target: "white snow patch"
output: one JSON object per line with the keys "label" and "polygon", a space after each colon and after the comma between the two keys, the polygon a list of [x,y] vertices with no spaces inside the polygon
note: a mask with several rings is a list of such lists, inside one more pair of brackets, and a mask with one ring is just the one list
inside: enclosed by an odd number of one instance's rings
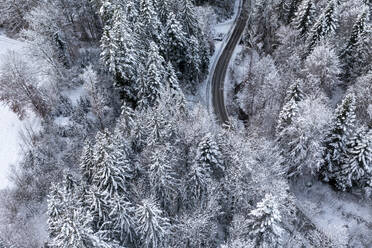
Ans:
{"label": "white snow patch", "polygon": [[[326,235],[336,244],[340,247],[364,247],[358,245],[367,244],[372,244],[372,207],[371,202],[363,201],[348,193],[336,192],[329,187],[331,186],[316,181],[313,186],[310,188],[303,186],[299,183],[293,187],[299,206],[304,212],[322,232]],[[348,245],[353,244],[352,246]]]}
{"label": "white snow patch", "polygon": [[[0,104],[0,114],[1,118],[0,127],[0,139],[2,144],[0,148],[0,156],[1,160],[0,165],[0,189],[3,189],[9,186],[9,180],[7,179],[9,174],[11,165],[16,164],[19,158],[20,154],[20,150],[19,143],[20,137],[19,133],[22,128],[29,120],[19,120],[16,114],[12,112],[9,108],[5,106]],[[2,55],[10,51],[16,51],[20,52],[24,47],[24,43],[10,38],[6,37],[0,29],[0,55]],[[1,59],[4,56],[0,56],[0,64],[2,63]]]}

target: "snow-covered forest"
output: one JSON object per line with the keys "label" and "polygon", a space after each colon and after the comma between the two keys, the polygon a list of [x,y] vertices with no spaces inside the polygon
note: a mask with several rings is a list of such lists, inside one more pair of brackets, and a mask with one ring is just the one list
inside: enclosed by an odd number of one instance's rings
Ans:
{"label": "snow-covered forest", "polygon": [[[372,241],[372,1],[365,0],[92,0],[0,0],[0,89],[1,113],[0,138],[3,142],[0,149],[0,248],[169,248],[199,248],[360,247],[371,248]],[[225,98],[218,102],[228,113],[228,122],[222,121],[216,108],[214,93],[220,91]],[[226,78],[222,78],[222,87],[213,83],[218,65],[228,66]],[[238,43],[235,47],[229,47],[228,42],[236,38]]]}

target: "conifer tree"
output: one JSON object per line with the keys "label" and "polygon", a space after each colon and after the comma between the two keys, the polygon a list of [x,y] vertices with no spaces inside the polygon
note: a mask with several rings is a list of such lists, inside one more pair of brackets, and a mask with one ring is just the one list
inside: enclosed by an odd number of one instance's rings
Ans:
{"label": "conifer tree", "polygon": [[346,144],[351,132],[353,131],[355,120],[355,98],[354,94],[348,94],[344,99],[341,104],[337,107],[334,119],[331,127],[325,139],[324,143],[322,161],[320,165],[321,170],[322,174],[323,180],[327,182],[335,179],[341,168],[342,158],[346,151]]}
{"label": "conifer tree", "polygon": [[169,13],[165,28],[165,37],[166,41],[165,45],[166,51],[166,57],[168,61],[172,61],[178,67],[179,64],[184,63],[185,57],[187,50],[186,43],[187,39],[185,34],[180,23],[176,18],[176,17],[173,13]]}
{"label": "conifer tree", "polygon": [[146,74],[140,79],[140,85],[138,85],[139,89],[138,95],[139,101],[139,105],[140,109],[144,109],[155,106],[160,96],[160,91],[162,86],[162,77],[165,71],[164,66],[164,61],[163,57],[159,53],[159,48],[154,42],[150,42],[150,50],[148,56],[148,61],[146,65],[145,71],[142,73]]}
{"label": "conifer tree", "polygon": [[166,144],[166,145],[155,149],[151,155],[150,161],[149,172],[149,176],[151,188],[155,197],[160,200],[160,206],[164,209],[170,210],[175,199],[177,195],[180,184],[176,171],[174,167],[176,163],[175,159],[171,155],[174,148],[170,144]]}
{"label": "conifer tree", "polygon": [[167,247],[167,235],[169,235],[169,220],[165,217],[163,217],[163,213],[155,201],[151,199],[143,199],[141,204],[137,206],[136,213],[135,212],[138,225],[136,229],[137,233],[141,236],[142,243],[144,248],[158,248]]}
{"label": "conifer tree", "polygon": [[323,36],[326,36],[334,34],[336,30],[338,21],[337,12],[337,4],[338,6],[337,0],[329,0],[327,5],[324,11],[323,16]]}
{"label": "conifer tree", "polygon": [[285,105],[284,105],[282,110],[279,115],[279,118],[277,128],[277,134],[279,134],[286,126],[290,125],[293,119],[296,115],[298,110],[297,103],[302,100],[304,99],[304,95],[301,89],[300,88],[300,81],[297,81],[289,87],[285,100]]}
{"label": "conifer tree", "polygon": [[60,221],[62,217],[63,219],[64,209],[66,208],[63,196],[63,192],[62,191],[59,187],[59,185],[53,184],[52,184],[50,188],[50,190],[47,201],[48,205],[48,229],[49,237],[52,239],[56,237],[60,231]]}
{"label": "conifer tree", "polygon": [[334,0],[328,0],[327,6],[326,7],[324,11],[315,23],[311,30],[310,34],[308,38],[308,46],[307,53],[305,57],[310,54],[313,49],[320,40],[324,38],[327,38],[333,35],[336,31],[336,30],[338,23],[337,11],[338,3]]}
{"label": "conifer tree", "polygon": [[303,0],[295,14],[295,19],[294,17],[293,23],[295,26],[297,30],[299,30],[301,35],[304,36],[309,32],[313,24],[314,20],[315,8],[314,1],[312,0]]}
{"label": "conifer tree", "polygon": [[195,204],[202,204],[208,194],[208,185],[210,184],[211,180],[210,176],[210,172],[207,168],[201,167],[197,164],[193,164],[191,167],[189,172],[187,176],[187,192],[190,205]]}
{"label": "conifer tree", "polygon": [[130,23],[127,21],[125,13],[121,8],[120,5],[116,5],[116,9],[112,10],[114,11],[112,18],[112,21],[107,24],[104,29],[101,41],[101,50],[102,48],[101,58],[109,70],[115,77],[116,81],[116,85],[121,91],[124,97],[132,101],[135,100],[136,95],[135,90],[135,80],[138,74],[137,67],[140,55],[138,54],[139,48],[139,44],[136,36],[130,27]]}
{"label": "conifer tree", "polygon": [[337,187],[341,190],[345,190],[352,187],[352,186],[361,185],[364,177],[370,177],[372,174],[372,131],[368,132],[366,128],[362,127],[357,130],[355,134],[351,137],[347,143],[347,148],[343,158],[340,171],[337,173],[336,178]]}
{"label": "conifer tree", "polygon": [[353,27],[351,35],[349,40],[345,48],[341,54],[341,58],[344,62],[345,78],[353,77],[358,76],[361,72],[362,67],[365,66],[366,61],[368,61],[368,46],[367,41],[369,37],[370,39],[369,32],[369,28],[367,23],[369,16],[369,9],[365,7],[361,14],[359,15],[357,20]]}
{"label": "conifer tree", "polygon": [[94,162],[93,151],[93,146],[91,141],[89,139],[85,144],[85,145],[82,152],[80,164],[80,168],[82,173],[83,179],[88,185],[92,183],[93,176],[94,172],[93,170],[95,166]]}
{"label": "conifer tree", "polygon": [[255,247],[270,248],[277,248],[282,247],[282,228],[280,227],[281,217],[278,204],[272,194],[266,194],[262,201],[258,203],[256,209],[252,210],[249,215],[249,234],[255,243]]}
{"label": "conifer tree", "polygon": [[203,138],[199,144],[197,150],[195,161],[198,165],[200,167],[204,168],[208,170],[215,175],[219,174],[225,170],[224,164],[220,150],[217,144],[210,133],[207,133]]}
{"label": "conifer tree", "polygon": [[82,205],[80,200],[77,195],[78,187],[71,175],[65,173],[65,177],[61,185],[53,185],[48,200],[48,227],[51,240],[50,241],[49,246],[55,248],[69,248],[108,247],[105,243],[100,242],[98,238],[95,235],[92,228],[92,218],[89,212]]}
{"label": "conifer tree", "polygon": [[108,241],[113,240],[117,241],[121,245],[136,245],[136,241],[137,237],[135,231],[136,225],[134,216],[135,210],[134,206],[126,200],[118,196],[114,196],[113,198],[108,200],[109,202],[109,213],[106,220],[102,225],[99,232],[101,238]]}
{"label": "conifer tree", "polygon": [[[161,44],[161,24],[155,11],[154,0],[140,0],[139,9],[139,17],[137,23],[138,27],[137,28],[137,33],[140,37],[144,44],[143,44],[145,48],[151,47],[150,42],[154,42],[159,45]],[[163,46],[159,49],[163,50]]]}
{"label": "conifer tree", "polygon": [[110,198],[114,195],[119,195],[127,191],[126,182],[126,176],[130,176],[131,172],[125,171],[126,165],[131,164],[127,159],[120,156],[125,154],[118,151],[119,147],[116,147],[108,133],[106,133],[98,136],[97,144],[95,149],[97,150],[96,159],[96,164],[95,173],[93,176],[93,183],[97,188],[100,192],[106,195]]}

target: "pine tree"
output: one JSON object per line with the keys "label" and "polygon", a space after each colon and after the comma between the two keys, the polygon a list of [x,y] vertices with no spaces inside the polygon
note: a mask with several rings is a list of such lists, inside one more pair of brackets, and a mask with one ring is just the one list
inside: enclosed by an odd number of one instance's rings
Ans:
{"label": "pine tree", "polygon": [[282,247],[282,241],[281,237],[283,231],[281,227],[280,228],[281,217],[278,204],[272,194],[266,194],[262,201],[257,204],[257,208],[251,211],[249,215],[250,217],[249,222],[249,234],[255,243],[255,247],[275,248]]}
{"label": "pine tree", "polygon": [[305,36],[310,30],[313,24],[314,20],[315,9],[315,5],[313,0],[303,0],[299,7],[297,12],[295,13],[295,17],[293,21],[293,23],[302,36]]}
{"label": "pine tree", "polygon": [[344,62],[345,78],[355,77],[361,74],[361,70],[365,64],[368,59],[369,54],[368,53],[368,47],[367,40],[370,38],[369,33],[369,28],[367,23],[369,15],[369,9],[365,7],[361,14],[359,15],[357,20],[353,27],[351,36],[345,48],[341,53],[341,58]]}
{"label": "pine tree", "polygon": [[305,57],[310,54],[318,42],[324,38],[327,38],[333,35],[336,31],[336,29],[338,24],[337,11],[338,3],[334,0],[328,0],[327,6],[326,7],[324,11],[315,23],[311,30],[310,34],[308,38],[308,47],[307,52],[305,55]]}
{"label": "pine tree", "polygon": [[[151,48],[150,42],[154,42],[159,45],[161,44],[161,24],[156,13],[153,0],[141,0],[140,3],[139,13],[139,17],[137,23],[138,27],[137,32],[143,42],[144,47],[148,47],[150,44],[150,50]],[[159,49],[163,50],[163,46]]]}
{"label": "pine tree", "polygon": [[340,171],[342,162],[342,158],[346,151],[346,146],[347,140],[354,127],[355,119],[355,98],[354,94],[348,94],[344,99],[342,103],[337,107],[335,115],[332,126],[329,131],[325,139],[324,143],[322,161],[320,165],[321,170],[322,174],[323,180],[327,182],[336,178],[336,174]]}
{"label": "pine tree", "polygon": [[280,112],[279,117],[277,128],[277,134],[281,134],[280,133],[285,127],[290,125],[293,119],[296,115],[298,110],[297,103],[302,100],[304,99],[304,95],[301,89],[300,88],[300,81],[297,81],[289,87],[285,100],[286,103],[283,107],[282,111]]}
{"label": "pine tree", "polygon": [[220,150],[217,144],[210,133],[207,133],[203,138],[199,144],[197,150],[195,161],[198,165],[200,167],[204,168],[208,170],[215,175],[219,174],[225,170],[224,164]]}
{"label": "pine tree", "polygon": [[105,194],[108,197],[113,197],[113,195],[119,195],[127,191],[126,181],[126,177],[130,175],[132,171],[124,171],[129,167],[124,167],[130,163],[127,159],[120,156],[126,153],[120,153],[119,147],[115,146],[116,144],[112,142],[112,138],[107,132],[98,136],[98,139],[95,147],[96,153],[95,155],[96,159],[95,173],[93,176],[93,183],[101,193]]}
{"label": "pine tree", "polygon": [[294,117],[295,118],[296,117],[298,113],[298,109],[297,102],[293,99],[292,99],[284,105],[279,115],[279,118],[277,128],[276,130],[277,134],[281,134],[280,133],[283,129],[291,124]]}
{"label": "pine tree", "polygon": [[139,44],[136,36],[130,27],[130,23],[127,21],[125,13],[121,8],[120,5],[117,5],[112,18],[112,21],[105,26],[101,40],[101,48],[102,50],[101,57],[105,64],[115,77],[116,81],[116,85],[122,92],[124,97],[133,101],[136,96],[134,83],[138,73],[137,65],[138,63],[140,54],[138,54],[139,48]]}
{"label": "pine tree", "polygon": [[327,37],[325,36],[333,35],[336,31],[338,21],[337,14],[337,0],[329,0],[327,5],[324,11],[323,16],[323,36]]}
{"label": "pine tree", "polygon": [[372,132],[362,127],[363,128],[358,129],[355,134],[351,137],[347,143],[347,148],[343,158],[340,171],[337,173],[336,178],[337,187],[341,190],[345,190],[352,187],[352,186],[361,185],[363,178],[372,174]]}
{"label": "pine tree", "polygon": [[108,241],[113,240],[117,241],[121,245],[135,245],[137,237],[136,236],[135,229],[136,225],[134,216],[135,214],[135,209],[133,205],[129,202],[117,196],[112,197],[114,198],[108,200],[109,202],[109,213],[106,221],[102,225],[99,232],[101,238]]}
{"label": "pine tree", "polygon": [[180,23],[176,18],[176,17],[173,13],[169,13],[165,28],[165,37],[166,41],[165,43],[166,53],[166,57],[168,61],[172,61],[178,68],[178,65],[185,62],[185,57],[187,50],[186,43],[187,39],[185,34]]}
{"label": "pine tree", "polygon": [[141,237],[143,247],[148,248],[158,248],[167,247],[167,236],[169,233],[169,220],[165,217],[163,217],[163,213],[155,201],[151,199],[143,199],[141,204],[137,206],[136,213],[136,217],[138,225],[136,231]]}
{"label": "pine tree", "polygon": [[178,193],[178,190],[180,186],[180,182],[177,174],[174,167],[176,163],[175,159],[171,155],[174,148],[170,144],[166,144],[164,147],[160,147],[155,149],[152,153],[150,158],[149,175],[150,183],[153,194],[156,198],[160,200],[160,206],[164,209],[171,210],[173,204]]}
{"label": "pine tree", "polygon": [[79,189],[75,181],[70,174],[65,174],[62,184],[52,186],[48,200],[48,229],[51,240],[48,246],[55,248],[69,248],[108,247],[103,243],[100,242],[94,234],[92,227],[92,218],[87,209],[83,208],[81,199],[79,199],[77,192]]}
{"label": "pine tree", "polygon": [[203,205],[208,194],[208,187],[211,182],[210,171],[206,168],[200,166],[196,163],[194,163],[191,167],[189,172],[188,172],[186,185],[187,184],[186,189],[188,196],[188,204],[192,205]]}
{"label": "pine tree", "polygon": [[94,172],[93,170],[95,166],[94,164],[93,149],[93,145],[91,141],[89,140],[88,140],[85,145],[83,149],[80,163],[80,167],[83,177],[83,179],[88,185],[92,183],[93,176]]}
{"label": "pine tree", "polygon": [[60,220],[62,217],[64,213],[65,204],[62,191],[59,187],[61,186],[55,184],[51,184],[50,190],[47,201],[48,205],[48,229],[49,237],[52,239],[56,237],[60,231]]}
{"label": "pine tree", "polygon": [[148,57],[148,61],[144,72],[142,72],[146,74],[140,78],[139,93],[138,92],[139,105],[140,109],[144,109],[155,106],[160,96],[160,91],[162,86],[162,77],[165,71],[164,66],[164,61],[163,57],[159,53],[159,48],[154,42],[150,42],[150,49]]}

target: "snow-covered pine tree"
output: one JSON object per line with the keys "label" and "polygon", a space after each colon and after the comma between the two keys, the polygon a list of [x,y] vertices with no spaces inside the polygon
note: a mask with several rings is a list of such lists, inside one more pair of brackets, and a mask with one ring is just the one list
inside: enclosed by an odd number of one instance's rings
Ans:
{"label": "snow-covered pine tree", "polygon": [[303,0],[295,14],[295,19],[294,17],[293,23],[297,30],[299,30],[301,35],[304,36],[309,32],[312,26],[314,21],[315,9],[315,5],[313,0]]}
{"label": "snow-covered pine tree", "polygon": [[99,231],[100,237],[104,240],[111,241],[113,240],[121,245],[127,246],[125,245],[136,247],[137,241],[137,237],[135,231],[136,225],[134,215],[135,217],[135,209],[133,205],[129,202],[123,198],[116,196],[112,197],[114,198],[108,200],[109,204],[109,213],[106,220],[102,225]]}
{"label": "snow-covered pine tree", "polygon": [[348,79],[351,77],[354,78],[362,73],[361,69],[365,64],[368,59],[369,54],[367,40],[371,37],[369,34],[369,28],[367,23],[369,16],[369,8],[364,7],[355,24],[354,24],[350,38],[345,48],[341,53],[341,58],[344,62],[344,77]]}
{"label": "snow-covered pine tree", "polygon": [[282,247],[282,234],[283,230],[280,226],[281,220],[281,215],[279,210],[279,206],[274,196],[270,194],[266,194],[262,201],[258,203],[256,209],[252,210],[249,215],[249,234],[251,238],[255,243],[255,247],[270,248],[277,248]]}
{"label": "snow-covered pine tree", "polygon": [[296,80],[296,82],[289,86],[285,100],[287,102],[293,99],[293,100],[297,102],[302,101],[305,97],[305,96],[301,88],[302,84],[302,81],[300,80]]}
{"label": "snow-covered pine tree", "polygon": [[342,159],[346,151],[346,144],[348,139],[354,128],[355,120],[355,94],[348,94],[344,99],[341,104],[337,107],[332,125],[325,138],[324,143],[322,159],[320,166],[321,171],[321,175],[324,181],[328,182],[335,179],[341,168]]}
{"label": "snow-covered pine tree", "polygon": [[158,205],[154,200],[150,199],[144,199],[137,207],[135,213],[136,218],[138,225],[136,229],[137,233],[141,236],[142,246],[145,248],[163,248],[167,247],[167,237],[169,234],[169,220],[165,217],[163,215],[162,211]]}
{"label": "snow-covered pine tree", "polygon": [[135,84],[134,86],[135,80],[138,74],[138,70],[137,66],[140,56],[137,51],[140,51],[137,36],[132,30],[130,26],[130,22],[127,21],[125,12],[122,10],[120,5],[115,5],[116,7],[113,11],[112,21],[105,25],[101,41],[101,51],[102,49],[101,58],[109,70],[115,77],[115,84],[121,91],[124,97],[132,101],[136,101]]}
{"label": "snow-covered pine tree", "polygon": [[84,147],[82,153],[80,161],[80,168],[82,173],[83,179],[89,186],[92,182],[94,172],[93,170],[95,167],[93,153],[93,146],[92,142],[88,139],[86,142]]}
{"label": "snow-covered pine tree", "polygon": [[178,17],[181,23],[183,23],[184,29],[186,33],[189,37],[193,36],[198,37],[201,33],[199,21],[196,15],[196,13],[193,4],[190,0],[178,0],[179,2],[179,9],[181,10]]}
{"label": "snow-covered pine tree", "polygon": [[337,173],[336,178],[337,187],[341,190],[345,190],[354,186],[358,186],[362,185],[363,178],[372,176],[372,131],[368,131],[365,127],[360,127],[355,133],[349,140],[347,143],[347,148],[340,166],[341,168],[339,172]]}
{"label": "snow-covered pine tree", "polygon": [[199,164],[195,163],[194,162],[191,166],[187,176],[186,184],[186,188],[187,198],[188,200],[185,205],[192,205],[190,206],[198,205],[203,206],[205,202],[206,198],[208,194],[208,188],[211,182],[210,172],[207,168],[199,166]]}
{"label": "snow-covered pine tree", "polygon": [[160,91],[163,86],[162,82],[162,78],[165,73],[164,64],[164,59],[159,53],[159,49],[155,42],[150,42],[150,48],[148,56],[148,61],[146,65],[145,71],[143,73],[145,74],[143,78],[141,77],[139,88],[138,96],[139,104],[140,109],[144,109],[155,106],[160,96]]}
{"label": "snow-covered pine tree", "polygon": [[[159,47],[161,44],[161,32],[162,27],[161,23],[158,18],[158,16],[155,10],[154,1],[152,0],[140,0],[139,7],[139,17],[137,23],[136,31],[139,36],[140,40],[142,40],[145,48],[151,47],[150,43],[155,42]],[[163,51],[163,46],[159,49]]]}
{"label": "snow-covered pine tree", "polygon": [[292,120],[296,115],[298,110],[297,103],[302,100],[304,99],[304,95],[300,87],[301,82],[298,79],[296,82],[289,87],[285,100],[286,103],[284,105],[281,112],[279,114],[279,118],[277,128],[277,134],[278,134],[287,126],[291,124]]}
{"label": "snow-covered pine tree", "polygon": [[165,37],[166,58],[168,61],[172,61],[177,67],[181,64],[185,62],[185,56],[187,52],[187,43],[186,45],[187,40],[186,35],[183,30],[183,28],[179,21],[176,18],[175,14],[171,12],[168,16],[165,28],[165,34],[164,39]]}
{"label": "snow-covered pine tree", "polygon": [[202,139],[198,145],[197,151],[195,159],[195,163],[197,163],[199,167],[205,168],[205,169],[210,171],[214,176],[220,177],[223,172],[225,169],[224,161],[223,160],[222,155],[219,148],[212,135],[213,134],[207,133]]}
{"label": "snow-covered pine tree", "polygon": [[124,101],[121,107],[121,114],[118,121],[116,128],[116,132],[117,132],[121,133],[121,137],[122,136],[130,137],[131,130],[132,130],[135,124],[135,114],[134,110],[126,103]]}
{"label": "snow-covered pine tree", "polygon": [[312,28],[310,32],[310,34],[308,38],[308,48],[306,53],[305,56],[306,57],[310,54],[318,42],[324,38],[326,38],[330,37],[335,34],[338,23],[338,19],[337,12],[338,4],[336,0],[328,0],[327,6],[326,7],[321,15],[315,23]]}
{"label": "snow-covered pine tree", "polygon": [[200,78],[199,71],[203,74],[207,72],[209,64],[209,46],[208,42],[199,22],[193,3],[189,0],[179,0],[179,9],[182,10],[178,13],[177,17],[180,23],[182,23],[187,38],[187,45],[188,49],[187,58],[188,65],[184,68],[180,68],[180,70],[184,75],[186,81],[196,81]]}
{"label": "snow-covered pine tree", "polygon": [[167,145],[156,148],[152,153],[150,159],[149,172],[148,170],[150,180],[151,190],[153,194],[160,202],[159,202],[162,209],[167,209],[169,214],[171,212],[180,187],[180,181],[174,167],[176,163],[175,159],[171,155],[175,148],[169,144],[165,144]]}
{"label": "snow-covered pine tree", "polygon": [[323,36],[327,37],[328,36],[333,35],[336,31],[336,30],[338,23],[337,9],[338,5],[337,0],[328,0],[328,3],[324,11],[323,16]]}
{"label": "snow-covered pine tree", "polygon": [[49,238],[51,238],[52,239],[56,237],[61,230],[60,223],[61,218],[63,218],[63,216],[65,209],[64,195],[63,194],[62,189],[60,189],[60,185],[56,184],[52,184],[50,188],[50,189],[47,201],[48,207],[47,213],[48,215],[48,221],[47,219]]}
{"label": "snow-covered pine tree", "polygon": [[290,125],[293,119],[297,115],[298,111],[298,109],[297,102],[293,99],[292,99],[284,105],[280,113],[279,112],[279,117],[277,126],[276,131],[277,134],[280,135],[280,132],[286,127]]}
{"label": "snow-covered pine tree", "polygon": [[61,184],[52,186],[48,200],[48,227],[50,238],[49,246],[55,248],[77,248],[100,247],[110,247],[101,242],[100,242],[94,234],[92,227],[92,223],[93,219],[88,210],[81,205],[82,201],[78,197],[77,193],[79,186],[75,183],[75,179],[69,174],[65,174],[63,182]]}
{"label": "snow-covered pine tree", "polygon": [[[120,195],[127,191],[126,180],[126,176],[130,176],[132,172],[132,167],[131,169],[130,163],[127,158],[119,156],[125,154],[125,150],[123,151],[117,149],[123,149],[123,147],[117,147],[118,143],[114,143],[111,135],[106,132],[102,135],[98,135],[98,139],[96,142],[96,146],[95,161],[96,159],[95,171],[92,182],[102,194],[104,194],[109,198],[113,197],[113,195]],[[128,168],[128,171],[124,170]]]}

